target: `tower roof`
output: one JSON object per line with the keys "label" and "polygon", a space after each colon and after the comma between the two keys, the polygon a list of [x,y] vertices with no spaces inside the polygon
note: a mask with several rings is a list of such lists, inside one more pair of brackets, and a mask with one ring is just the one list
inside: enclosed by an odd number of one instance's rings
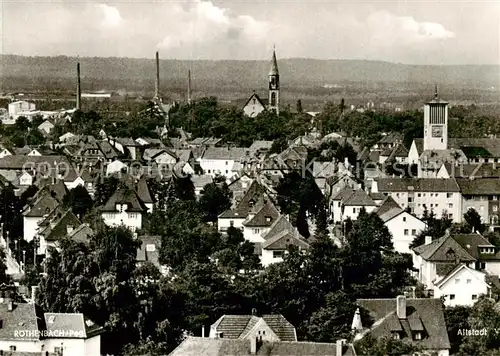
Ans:
{"label": "tower roof", "polygon": [[278,67],[277,62],[275,50],[273,48],[273,53],[271,63],[271,69],[270,67],[269,75],[279,75]]}
{"label": "tower roof", "polygon": [[437,85],[435,85],[435,92],[433,100],[432,100],[426,103],[429,104],[447,104],[449,103],[439,98]]}

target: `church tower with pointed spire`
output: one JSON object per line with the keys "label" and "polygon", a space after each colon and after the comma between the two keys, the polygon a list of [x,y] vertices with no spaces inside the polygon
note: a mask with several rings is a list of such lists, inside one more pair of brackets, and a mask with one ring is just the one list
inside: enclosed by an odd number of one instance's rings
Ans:
{"label": "church tower with pointed spire", "polygon": [[271,67],[269,73],[269,99],[268,110],[274,110],[279,115],[280,93],[280,88],[279,73],[276,56],[275,49],[273,46],[273,51],[271,63]]}

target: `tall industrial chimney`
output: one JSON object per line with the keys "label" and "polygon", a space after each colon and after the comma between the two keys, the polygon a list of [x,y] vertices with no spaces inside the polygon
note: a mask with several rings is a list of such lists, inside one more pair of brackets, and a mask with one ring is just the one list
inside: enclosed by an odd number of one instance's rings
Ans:
{"label": "tall industrial chimney", "polygon": [[160,83],[160,77],[159,58],[159,53],[157,50],[156,55],[156,73],[155,92],[155,98],[159,99]]}
{"label": "tall industrial chimney", "polygon": [[191,102],[191,72],[192,71],[188,70],[188,84],[187,101],[189,105]]}
{"label": "tall industrial chimney", "polygon": [[81,91],[80,72],[80,64],[78,61],[77,66],[77,82],[76,101],[76,109],[79,110],[81,109]]}

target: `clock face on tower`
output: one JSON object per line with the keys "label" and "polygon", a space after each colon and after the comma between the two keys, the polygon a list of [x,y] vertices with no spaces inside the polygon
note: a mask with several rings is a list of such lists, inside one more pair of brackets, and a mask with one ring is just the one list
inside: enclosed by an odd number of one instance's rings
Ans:
{"label": "clock face on tower", "polygon": [[443,126],[432,126],[432,137],[441,138],[443,137]]}

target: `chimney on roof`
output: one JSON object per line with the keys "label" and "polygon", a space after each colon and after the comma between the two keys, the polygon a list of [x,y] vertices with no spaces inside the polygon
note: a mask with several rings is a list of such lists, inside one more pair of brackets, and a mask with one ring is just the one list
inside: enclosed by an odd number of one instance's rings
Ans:
{"label": "chimney on roof", "polygon": [[403,295],[401,295],[396,297],[396,301],[397,315],[399,319],[406,319],[406,297]]}
{"label": "chimney on roof", "polygon": [[432,243],[432,236],[425,236],[425,245],[430,245],[428,244]]}
{"label": "chimney on roof", "polygon": [[256,308],[252,308],[252,316],[257,316],[258,313]]}
{"label": "chimney on roof", "polygon": [[155,91],[155,99],[158,99],[159,97],[160,83],[160,77],[159,58],[159,53],[160,52],[156,51],[156,62],[155,60],[156,66],[156,72]]}
{"label": "chimney on roof", "polygon": [[31,300],[32,304],[35,304],[37,291],[38,291],[38,286],[31,286]]}
{"label": "chimney on roof", "polygon": [[78,61],[77,66],[77,81],[76,100],[76,109],[79,110],[81,109],[81,91],[80,72],[80,64]]}
{"label": "chimney on roof", "polygon": [[188,82],[187,99],[187,103],[190,104],[191,104],[191,72],[192,71],[188,70]]}
{"label": "chimney on roof", "polygon": [[346,339],[341,339],[336,341],[336,355],[338,356],[342,356],[343,354],[344,345],[346,344]]}

